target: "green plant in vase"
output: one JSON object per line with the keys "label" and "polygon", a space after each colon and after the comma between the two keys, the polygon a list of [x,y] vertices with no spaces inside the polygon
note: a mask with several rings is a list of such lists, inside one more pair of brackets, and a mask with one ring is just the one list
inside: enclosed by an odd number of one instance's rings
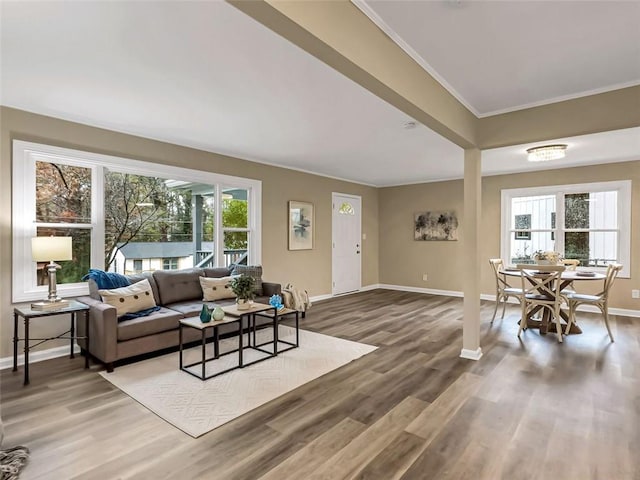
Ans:
{"label": "green plant in vase", "polygon": [[245,310],[249,308],[250,301],[255,297],[254,288],[254,281],[253,277],[246,275],[241,275],[241,276],[234,278],[230,283],[231,288],[237,299],[238,310]]}

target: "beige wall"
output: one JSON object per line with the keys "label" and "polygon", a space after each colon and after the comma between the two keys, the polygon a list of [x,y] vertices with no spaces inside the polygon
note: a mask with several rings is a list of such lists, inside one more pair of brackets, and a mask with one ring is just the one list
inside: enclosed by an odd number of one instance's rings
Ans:
{"label": "beige wall", "polygon": [[[413,240],[413,213],[426,210],[457,210],[460,221],[460,239],[464,234],[463,201],[463,181],[459,180],[379,189],[232,158],[2,107],[0,111],[0,206],[0,357],[10,357],[12,328],[11,288],[11,139],[19,139],[226,174],[258,179],[263,182],[263,262],[266,279],[284,283],[289,281],[308,289],[312,296],[331,293],[331,191],[363,196],[363,232],[368,237],[363,243],[363,286],[379,283],[456,291],[461,291],[464,266],[461,261],[460,242],[417,242]],[[640,289],[640,255],[634,255],[640,248],[640,161],[607,165],[556,170],[551,174],[543,172],[487,177],[483,178],[482,258],[499,256],[500,230],[500,189],[545,185],[632,179],[632,279],[619,279],[613,295],[613,307],[640,310],[640,301],[630,299],[630,289]],[[315,245],[313,251],[287,251],[287,203],[290,199],[314,202],[316,217]],[[32,336],[59,332],[66,326],[67,320],[54,318],[48,322],[35,321]],[[494,288],[489,269],[485,266],[482,272],[482,292],[492,294]],[[428,282],[421,280],[424,273],[428,274]],[[57,346],[49,343],[42,348]]]}
{"label": "beige wall", "polygon": [[[414,212],[429,210],[457,210],[461,224],[460,236],[464,235],[463,200],[463,184],[461,180],[380,189],[380,283],[445,290],[461,291],[464,267],[461,263],[461,242],[422,242],[413,240],[412,224]],[[482,203],[481,254],[482,258],[500,257],[500,193],[502,189],[560,184],[565,184],[632,179],[632,239],[631,248],[632,262],[630,279],[618,279],[612,295],[612,306],[625,309],[640,310],[640,300],[631,298],[631,289],[640,289],[640,204],[640,160],[606,165],[554,170],[550,172],[540,172],[484,177],[482,184]],[[495,290],[494,282],[488,264],[484,262],[481,279],[482,293],[493,294]],[[582,282],[579,290],[589,291],[597,286]],[[422,282],[422,273],[428,273],[428,282]]]}
{"label": "beige wall", "polygon": [[[384,188],[380,189],[380,282],[386,284],[446,290],[462,291],[459,270],[462,250],[460,241],[414,241],[413,223],[414,213],[424,211],[456,210],[460,224],[459,239],[464,235],[463,224],[463,181],[451,181]],[[424,282],[421,276],[428,273],[428,281]]]}
{"label": "beige wall", "polygon": [[[362,285],[378,284],[378,192],[375,188],[261,164],[132,136],[3,107],[0,109],[0,206],[0,358],[11,356],[12,317],[11,291],[11,140],[16,139],[30,141],[207,171],[262,180],[262,261],[265,279],[283,283],[290,282],[309,290],[310,295],[331,294],[331,192],[338,192],[362,196],[363,219],[362,232],[368,238],[363,242],[362,259]],[[290,199],[312,202],[315,207],[315,241],[313,251],[287,251],[287,203]],[[52,317],[46,321],[33,321],[31,336],[58,334],[68,324],[66,319]],[[55,343],[48,343],[43,348],[56,347]]]}

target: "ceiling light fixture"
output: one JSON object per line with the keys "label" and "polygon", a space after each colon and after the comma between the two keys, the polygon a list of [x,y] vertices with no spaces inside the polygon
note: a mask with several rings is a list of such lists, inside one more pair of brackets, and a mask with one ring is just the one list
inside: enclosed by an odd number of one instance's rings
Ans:
{"label": "ceiling light fixture", "polygon": [[540,162],[554,160],[564,158],[566,154],[567,144],[555,144],[553,145],[548,145],[530,148],[526,150],[528,155],[528,161],[533,162]]}

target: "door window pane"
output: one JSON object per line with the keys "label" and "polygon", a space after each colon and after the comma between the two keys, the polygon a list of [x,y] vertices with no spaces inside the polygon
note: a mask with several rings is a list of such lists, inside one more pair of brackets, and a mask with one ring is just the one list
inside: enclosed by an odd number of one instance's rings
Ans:
{"label": "door window pane", "polygon": [[355,215],[355,210],[351,204],[347,202],[345,202],[340,206],[339,211],[340,214],[351,215]]}

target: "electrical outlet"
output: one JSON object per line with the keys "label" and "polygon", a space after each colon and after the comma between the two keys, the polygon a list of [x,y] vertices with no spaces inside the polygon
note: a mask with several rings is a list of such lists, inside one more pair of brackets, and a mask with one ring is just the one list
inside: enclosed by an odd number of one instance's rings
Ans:
{"label": "electrical outlet", "polygon": [[428,282],[428,275],[425,273],[424,275],[423,273],[422,280],[426,282],[427,280]]}
{"label": "electrical outlet", "polygon": [[636,299],[640,299],[640,290],[635,289],[633,290],[632,291],[632,298]]}

